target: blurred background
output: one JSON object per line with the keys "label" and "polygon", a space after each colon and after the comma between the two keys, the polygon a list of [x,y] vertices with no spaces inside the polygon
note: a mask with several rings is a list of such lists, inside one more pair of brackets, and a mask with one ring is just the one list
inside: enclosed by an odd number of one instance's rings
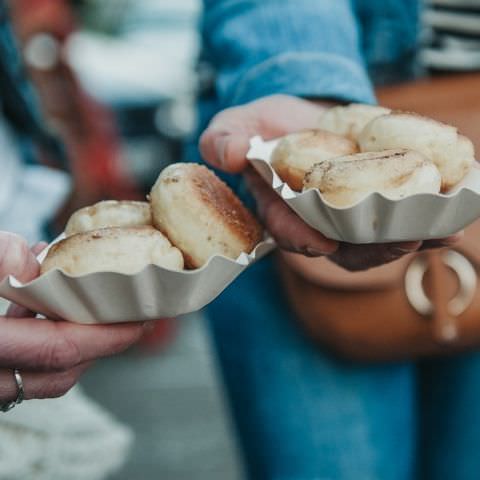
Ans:
{"label": "blurred background", "polygon": [[[11,6],[26,65],[38,91],[42,108],[51,129],[62,138],[68,152],[67,163],[42,152],[41,162],[72,174],[73,190],[65,206],[47,227],[47,233],[55,236],[73,210],[103,199],[143,199],[161,169],[169,163],[181,160],[183,143],[192,133],[195,126],[195,94],[201,78],[196,66],[199,44],[197,25],[201,7],[199,0],[13,0]],[[133,449],[122,470],[111,476],[111,480],[203,480],[230,480],[243,478],[242,467],[211,344],[201,314],[194,314],[177,322],[167,321],[157,324],[139,347],[121,357],[100,362],[85,377],[82,383],[87,394],[109,410],[136,434]],[[379,91],[380,100],[392,107],[410,108],[456,124],[478,144],[479,108],[473,120],[470,106],[478,100],[480,57],[480,0],[430,0],[424,14],[424,38],[421,59],[426,78],[412,88],[409,84]],[[454,88],[462,93],[453,109],[450,92]]]}

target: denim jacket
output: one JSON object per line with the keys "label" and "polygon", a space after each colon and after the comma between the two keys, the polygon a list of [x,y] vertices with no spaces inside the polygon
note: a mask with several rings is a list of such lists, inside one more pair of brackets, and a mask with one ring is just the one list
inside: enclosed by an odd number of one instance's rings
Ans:
{"label": "denim jacket", "polygon": [[[198,130],[185,152],[188,161],[200,161],[196,140],[213,115],[222,109],[247,102],[271,94],[282,93],[305,97],[331,99],[352,102],[375,103],[373,85],[390,83],[409,79],[417,75],[416,55],[419,35],[420,0],[204,0],[204,13],[201,27],[203,43],[199,66],[201,72],[208,72],[199,97]],[[238,176],[219,174],[253,207]]]}
{"label": "denim jacket", "polygon": [[269,94],[278,93],[370,103],[375,101],[371,82],[384,84],[407,79],[415,75],[416,68],[415,59],[418,41],[420,0],[204,0],[204,14],[202,24],[203,50],[201,60],[211,68],[214,74],[214,84],[207,98],[214,102],[216,110],[250,101]]}

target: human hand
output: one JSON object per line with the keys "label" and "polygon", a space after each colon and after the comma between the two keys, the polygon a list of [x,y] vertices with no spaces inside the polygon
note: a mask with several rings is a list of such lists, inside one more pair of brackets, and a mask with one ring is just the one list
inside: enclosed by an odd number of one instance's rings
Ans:
{"label": "human hand", "polygon": [[213,166],[231,173],[243,172],[257,203],[258,214],[263,221],[267,229],[282,249],[314,257],[324,255],[337,264],[348,270],[354,271],[363,270],[390,262],[420,249],[435,248],[453,245],[462,235],[432,241],[420,241],[385,244],[354,245],[332,241],[303,222],[254,170],[249,168],[246,157],[249,147],[249,139],[255,135],[261,135],[265,139],[270,139],[315,126],[322,112],[332,104],[325,102],[315,102],[284,95],[273,95],[244,105],[224,110],[214,117],[200,139],[200,150],[205,160]]}
{"label": "human hand", "polygon": [[[13,369],[19,369],[23,379],[26,399],[39,398],[51,398],[64,395],[77,381],[93,360],[121,352],[140,338],[144,332],[144,324],[101,325],[87,326],[62,321],[34,318],[34,314],[23,308],[13,305],[5,316],[0,316],[0,406],[15,399],[18,393],[13,374]],[[26,243],[18,236],[0,231],[0,280],[11,274],[24,283],[33,279],[39,275],[39,264],[34,256],[46,245],[38,245],[31,252]]]}

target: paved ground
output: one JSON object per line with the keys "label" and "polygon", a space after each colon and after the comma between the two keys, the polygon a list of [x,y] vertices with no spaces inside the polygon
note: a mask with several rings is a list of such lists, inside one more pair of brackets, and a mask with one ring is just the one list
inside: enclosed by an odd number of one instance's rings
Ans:
{"label": "paved ground", "polygon": [[112,480],[241,480],[240,465],[216,372],[211,349],[202,318],[198,315],[192,315],[180,321],[180,333],[173,344],[164,352],[151,357],[132,352],[117,358],[102,361],[84,377],[83,386],[88,394],[110,410],[120,419],[131,426],[136,434],[136,443],[131,457],[122,472],[113,476]]}

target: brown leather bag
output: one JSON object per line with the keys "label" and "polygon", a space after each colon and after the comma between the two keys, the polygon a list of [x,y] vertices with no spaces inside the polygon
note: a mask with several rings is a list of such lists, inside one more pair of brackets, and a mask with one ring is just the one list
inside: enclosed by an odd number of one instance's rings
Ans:
{"label": "brown leather bag", "polygon": [[[452,250],[430,251],[409,256],[390,264],[361,273],[349,273],[325,259],[309,259],[298,255],[286,254],[280,257],[279,266],[288,297],[298,319],[312,337],[341,356],[353,359],[371,361],[405,359],[434,355],[449,354],[480,347],[480,286],[477,280],[480,267],[480,220],[466,230],[465,238]],[[476,144],[476,151],[480,152],[480,138],[478,127],[480,120],[480,73],[430,78],[413,83],[383,88],[377,91],[379,103],[395,109],[413,111],[455,125]]]}
{"label": "brown leather bag", "polygon": [[313,259],[293,254],[281,254],[279,265],[281,275],[289,301],[299,320],[310,336],[338,355],[351,359],[368,361],[408,359],[425,356],[453,353],[480,346],[480,284],[477,280],[480,267],[480,222],[476,222],[466,230],[465,238],[453,249],[432,250],[410,255],[390,264],[363,272],[347,272],[325,258]]}

